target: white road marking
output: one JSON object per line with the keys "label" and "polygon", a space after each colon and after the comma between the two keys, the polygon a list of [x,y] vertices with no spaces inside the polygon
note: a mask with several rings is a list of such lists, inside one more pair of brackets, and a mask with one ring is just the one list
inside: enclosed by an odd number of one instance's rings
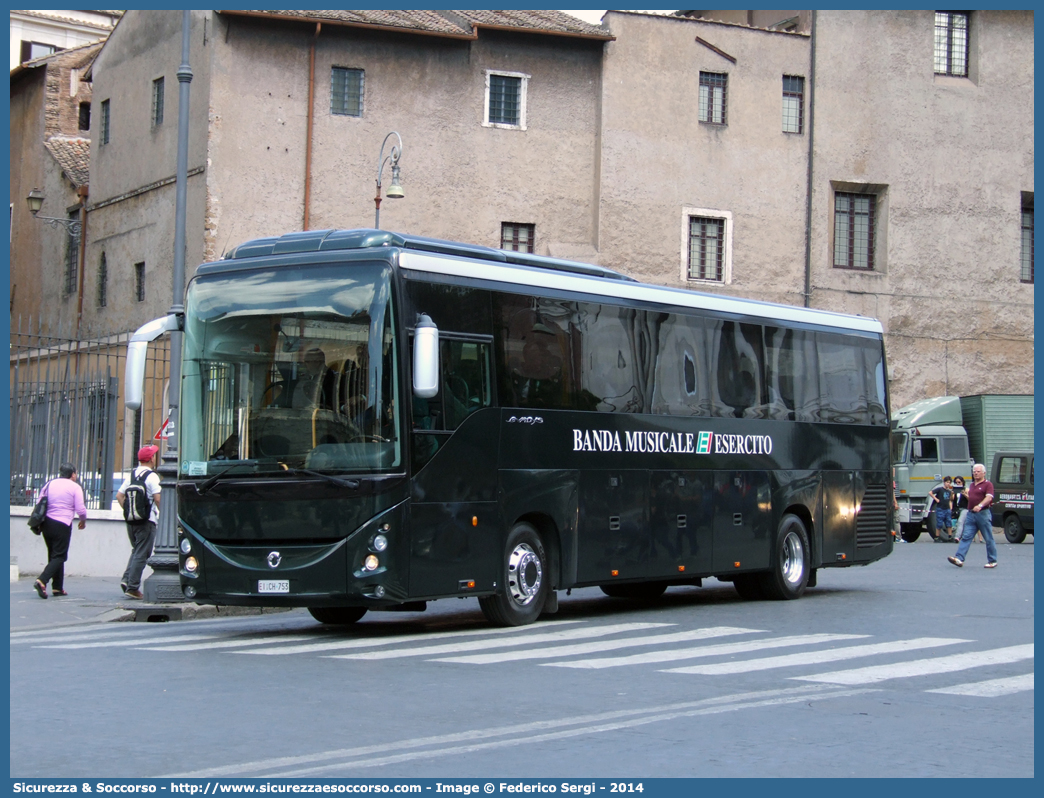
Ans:
{"label": "white road marking", "polygon": [[220,636],[215,634],[203,635],[180,635],[172,636],[126,640],[117,640],[64,644],[34,646],[35,648],[50,649],[78,649],[112,647],[124,647],[141,646],[148,643],[169,643],[174,639],[181,641],[192,641],[210,639]]}
{"label": "white road marking", "polygon": [[760,650],[794,646],[810,645],[866,638],[869,635],[845,634],[829,634],[818,634],[781,637],[720,644],[701,647],[649,652],[619,657],[596,658],[552,663],[542,663],[542,667],[555,667],[589,669],[600,669],[614,667],[645,664],[751,652]]}
{"label": "white road marking", "polygon": [[492,648],[497,648],[598,637],[614,634],[671,626],[676,624],[658,623],[624,623],[528,635],[522,638],[471,641],[413,648],[406,648],[339,655],[334,655],[329,658],[365,660],[375,660],[419,656],[424,656]]}
{"label": "white road marking", "polygon": [[476,664],[488,664],[511,661],[572,656],[631,647],[661,645],[740,634],[757,633],[765,630],[760,630],[732,627],[713,627],[666,634],[609,640],[562,646],[555,646],[533,650],[502,652],[445,658],[434,660],[441,662]]}
{"label": "white road marking", "polygon": [[403,643],[485,635],[515,634],[529,632],[536,629],[561,626],[578,623],[580,621],[555,621],[541,624],[537,627],[530,626],[497,628],[488,628],[415,634],[408,634],[383,637],[343,639],[331,642],[272,648],[230,653],[238,653],[256,655],[280,655],[306,653],[334,650],[385,646]]}
{"label": "white road marking", "polygon": [[[410,739],[354,748],[340,749],[291,757],[271,758],[183,773],[167,774],[156,778],[199,778],[253,774],[266,770],[298,767],[309,764],[357,758],[432,746],[452,746],[457,743],[509,736],[513,739],[492,745],[515,745],[547,739],[546,735],[519,737],[527,734],[575,726],[583,727],[565,732],[563,736],[575,736],[626,727],[612,722],[637,725],[686,716],[734,711],[739,709],[800,702],[876,692],[872,689],[842,690],[809,686],[735,694],[669,705],[622,710],[521,724],[506,724],[491,728],[476,729],[450,734]],[[455,747],[421,751],[404,756],[415,758],[427,758],[481,749],[490,745],[484,744],[477,746]],[[378,765],[404,760],[391,757],[382,760],[369,758],[359,761],[323,766],[324,770],[346,767]],[[278,774],[264,774],[269,778]]]}
{"label": "white road marking", "polygon": [[792,678],[807,681],[847,685],[875,683],[892,679],[931,674],[949,673],[984,666],[1012,663],[1034,658],[1033,644],[1021,645],[936,658],[916,660],[897,664],[874,666]]}
{"label": "white road marking", "polygon": [[995,697],[1034,690],[1034,672],[1017,676],[995,679],[979,682],[959,684],[949,687],[932,689],[925,692],[933,693],[985,697]]}
{"label": "white road marking", "polygon": [[[971,642],[963,639],[939,638],[917,638],[915,639],[837,648],[735,662],[688,666],[662,671],[672,673],[711,675],[733,674],[804,665],[811,665],[888,653],[892,653]],[[895,675],[898,666],[893,664],[885,666]]]}
{"label": "white road marking", "polygon": [[246,637],[218,640],[202,643],[175,644],[169,645],[142,647],[141,650],[156,651],[181,652],[254,646],[267,644],[275,642],[293,642],[314,639],[314,635],[295,635],[281,637],[270,633],[259,637]]}
{"label": "white road marking", "polygon": [[11,645],[59,642],[74,642],[107,638],[132,637],[138,634],[155,634],[156,630],[155,623],[149,625],[121,631],[102,630],[95,632],[75,634],[50,634],[31,637],[23,637],[10,640]]}

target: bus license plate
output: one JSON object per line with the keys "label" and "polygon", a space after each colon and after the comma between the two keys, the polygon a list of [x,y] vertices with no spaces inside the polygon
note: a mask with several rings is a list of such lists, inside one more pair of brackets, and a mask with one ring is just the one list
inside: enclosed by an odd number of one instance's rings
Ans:
{"label": "bus license plate", "polygon": [[289,593],[289,580],[259,580],[258,585],[258,592],[264,594],[270,594]]}

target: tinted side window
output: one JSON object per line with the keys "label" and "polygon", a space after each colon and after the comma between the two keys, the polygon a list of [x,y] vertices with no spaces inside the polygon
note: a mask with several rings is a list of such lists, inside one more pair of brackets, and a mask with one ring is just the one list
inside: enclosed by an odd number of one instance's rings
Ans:
{"label": "tinted side window", "polygon": [[763,355],[760,326],[733,322],[716,322],[714,334],[717,342],[717,376],[718,398],[725,417],[759,417],[762,413],[762,392],[763,387],[762,370]]}
{"label": "tinted side window", "polygon": [[573,364],[575,344],[580,344],[570,334],[574,313],[572,305],[511,295],[497,295],[494,299],[495,330],[498,382],[501,406],[559,409],[574,407]]}
{"label": "tinted side window", "polygon": [[869,422],[869,417],[862,351],[860,347],[853,346],[851,340],[834,334],[818,333],[816,337],[820,377],[820,406],[819,420],[831,422],[865,424]]}
{"label": "tinted side window", "polygon": [[452,286],[411,280],[406,283],[406,312],[407,326],[412,326],[416,313],[427,313],[441,330],[484,335],[490,334],[492,325],[491,318],[490,295],[488,291],[459,286]]}
{"label": "tinted side window", "polygon": [[698,317],[671,315],[660,325],[659,357],[657,361],[653,412],[673,415],[694,416],[710,416],[713,362],[708,346],[705,320]]}
{"label": "tinted side window", "polygon": [[492,406],[492,386],[489,344],[469,341],[442,340],[441,344],[442,390],[444,428],[448,430],[456,429],[467,416],[481,408]]}
{"label": "tinted side window", "polygon": [[889,422],[885,400],[886,390],[886,378],[884,364],[882,343],[878,341],[867,340],[862,342],[869,422],[871,425],[888,426]]}
{"label": "tinted side window", "polygon": [[806,331],[767,327],[765,331],[765,367],[766,399],[769,418],[800,421],[815,421],[818,417],[819,404],[818,393],[818,366],[814,335]]}
{"label": "tinted side window", "polygon": [[605,412],[644,412],[645,402],[636,375],[637,364],[633,349],[635,320],[636,312],[615,306],[581,302],[577,306],[577,314],[573,325],[580,345],[579,386],[583,409],[594,409]]}

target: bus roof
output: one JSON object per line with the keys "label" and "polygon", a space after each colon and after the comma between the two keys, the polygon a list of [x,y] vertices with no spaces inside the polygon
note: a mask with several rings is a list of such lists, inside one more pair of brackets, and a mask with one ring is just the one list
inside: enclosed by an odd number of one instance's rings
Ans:
{"label": "bus roof", "polygon": [[[630,277],[602,266],[490,248],[483,246],[370,229],[302,231],[244,242],[227,253],[223,260],[242,260],[297,253],[396,247],[400,252],[400,266],[411,270],[503,283],[681,307],[878,334],[884,333],[880,322],[871,318],[641,283]],[[201,266],[197,274],[223,270],[218,262]]]}

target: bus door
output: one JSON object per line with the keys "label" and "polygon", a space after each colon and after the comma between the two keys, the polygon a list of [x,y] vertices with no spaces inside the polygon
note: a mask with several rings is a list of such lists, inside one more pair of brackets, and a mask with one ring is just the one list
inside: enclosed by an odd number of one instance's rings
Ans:
{"label": "bus door", "polygon": [[578,541],[578,582],[608,583],[614,579],[622,580],[651,576],[651,537],[648,508],[650,472],[643,470],[627,470],[597,471],[589,470],[580,473],[580,503]]}
{"label": "bus door", "polygon": [[711,571],[715,497],[714,472],[686,471],[687,472],[659,471],[651,473],[650,507],[651,553],[650,575],[676,578],[683,575],[707,573]]}
{"label": "bus door", "polygon": [[772,523],[770,483],[766,472],[749,471],[719,471],[714,475],[714,494],[715,498],[714,517],[713,571],[724,573],[768,568],[772,551]]}
{"label": "bus door", "polygon": [[414,472],[411,507],[411,536],[410,595],[429,596],[492,590],[500,560],[501,526],[496,498],[498,452],[491,442],[498,439],[499,415],[479,412],[493,405],[490,340],[461,340],[440,332],[440,385],[437,395],[429,399],[412,398],[412,457]]}

